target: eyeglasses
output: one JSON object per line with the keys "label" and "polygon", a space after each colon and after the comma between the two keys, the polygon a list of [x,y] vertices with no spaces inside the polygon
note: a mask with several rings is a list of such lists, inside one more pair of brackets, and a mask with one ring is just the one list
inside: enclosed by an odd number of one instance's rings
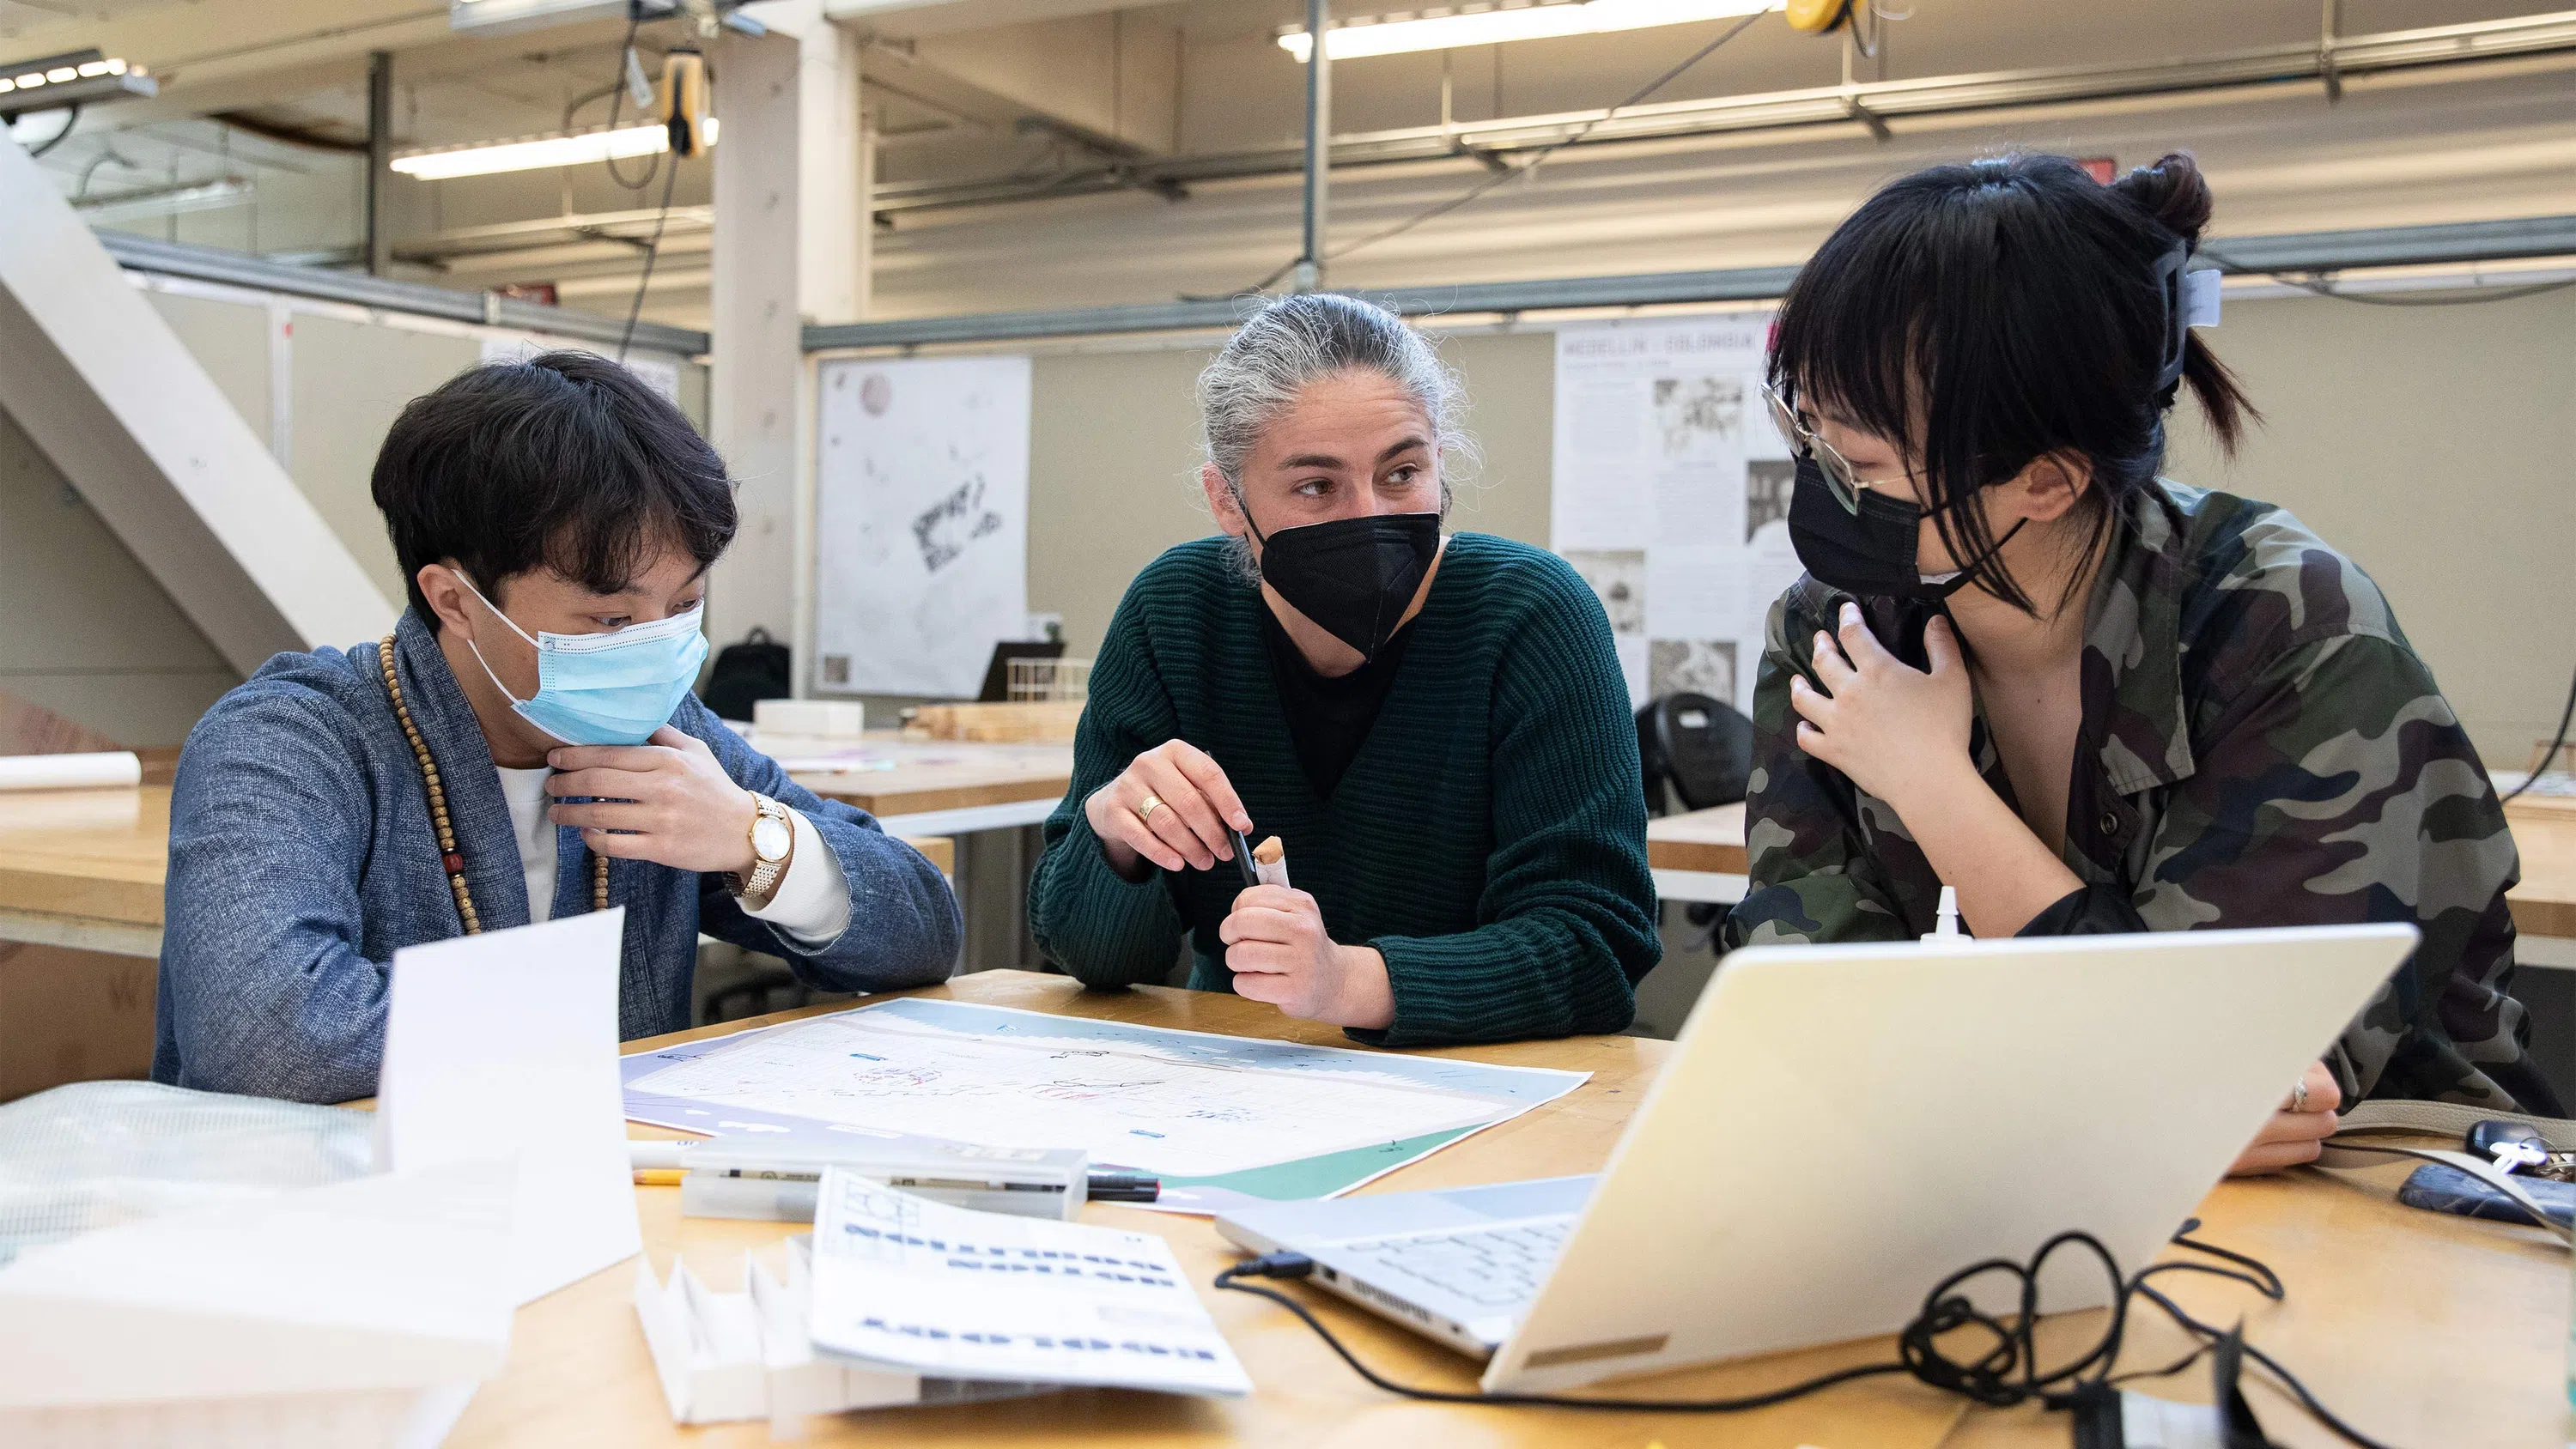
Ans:
{"label": "eyeglasses", "polygon": [[1858,514],[1861,493],[1881,480],[1862,480],[1853,465],[1814,430],[1784,396],[1767,381],[1760,386],[1775,427],[1797,454],[1813,457],[1830,493],[1848,513]]}

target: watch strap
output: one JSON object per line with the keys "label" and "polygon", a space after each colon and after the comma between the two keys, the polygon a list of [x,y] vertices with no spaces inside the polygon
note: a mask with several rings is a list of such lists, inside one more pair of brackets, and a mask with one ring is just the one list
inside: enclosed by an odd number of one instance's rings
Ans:
{"label": "watch strap", "polygon": [[746,878],[728,873],[727,884],[737,897],[764,902],[770,898],[792,862],[794,851],[794,817],[782,803],[753,791],[757,814],[751,828],[755,833],[761,818],[776,820],[789,830],[789,849],[775,860],[759,859],[755,848],[756,865]]}

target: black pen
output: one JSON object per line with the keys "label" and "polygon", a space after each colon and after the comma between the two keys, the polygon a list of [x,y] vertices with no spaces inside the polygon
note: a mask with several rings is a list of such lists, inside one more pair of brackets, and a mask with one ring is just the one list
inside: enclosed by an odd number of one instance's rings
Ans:
{"label": "black pen", "polygon": [[1159,1199],[1159,1177],[1147,1174],[1095,1169],[1088,1176],[1087,1199],[1094,1202],[1152,1203]]}
{"label": "black pen", "polygon": [[1258,872],[1247,837],[1243,832],[1228,827],[1235,860],[1241,873],[1244,886],[1248,888],[1260,884]]}

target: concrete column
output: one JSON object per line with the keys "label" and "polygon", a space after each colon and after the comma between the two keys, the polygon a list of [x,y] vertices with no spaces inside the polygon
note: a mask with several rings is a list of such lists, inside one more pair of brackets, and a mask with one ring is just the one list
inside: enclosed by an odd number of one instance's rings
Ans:
{"label": "concrete column", "polygon": [[712,579],[710,632],[718,644],[733,642],[756,624],[792,644],[799,695],[809,692],[812,673],[813,413],[811,375],[800,346],[804,322],[856,320],[866,315],[870,231],[866,195],[871,169],[860,113],[857,37],[823,19],[820,0],[778,0],[753,11],[773,33],[755,40],[727,32],[714,46],[715,106],[723,127],[715,152],[710,428],[739,485],[740,533]]}

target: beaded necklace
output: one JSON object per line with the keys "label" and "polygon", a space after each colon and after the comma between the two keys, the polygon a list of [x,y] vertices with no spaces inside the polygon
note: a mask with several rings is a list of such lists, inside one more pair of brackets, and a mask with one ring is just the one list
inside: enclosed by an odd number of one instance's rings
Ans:
{"label": "beaded necklace", "polygon": [[[438,768],[408,710],[394,662],[395,635],[388,635],[380,643],[380,662],[384,681],[401,727],[421,768],[441,857],[465,934],[480,934],[482,929],[464,872],[465,861],[456,843]],[[608,859],[592,854],[592,910],[605,911],[609,905]]]}

